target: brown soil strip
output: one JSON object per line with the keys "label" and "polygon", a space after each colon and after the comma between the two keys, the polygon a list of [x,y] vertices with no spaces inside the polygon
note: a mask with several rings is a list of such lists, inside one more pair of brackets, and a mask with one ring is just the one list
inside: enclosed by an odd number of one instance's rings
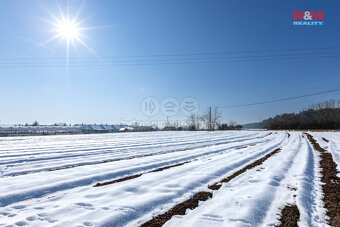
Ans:
{"label": "brown soil strip", "polygon": [[190,162],[191,161],[187,161],[180,163],[176,164],[163,167],[153,170],[152,170],[146,173],[148,173],[157,172],[165,170],[171,168],[183,165]]}
{"label": "brown soil strip", "polygon": [[115,180],[107,181],[95,184],[93,187],[105,186],[106,185],[117,183],[124,181],[125,181],[140,177],[141,176],[144,174],[149,173],[162,171],[167,169],[183,165],[190,162],[191,161],[188,161],[184,162],[176,164],[163,167],[153,170],[143,173],[129,176],[121,178]]}
{"label": "brown soil strip", "polygon": [[298,224],[297,224],[300,218],[300,213],[298,207],[295,205],[286,205],[282,210],[279,221],[281,222],[280,227],[298,227]]}
{"label": "brown soil strip", "polygon": [[210,189],[213,190],[218,190],[222,185],[222,183],[226,183],[230,181],[236,177],[240,175],[248,170],[260,165],[269,158],[273,155],[277,154],[282,149],[278,148],[276,149],[265,156],[257,160],[246,166],[240,170],[239,170],[230,176],[221,180],[221,181],[207,187]]}
{"label": "brown soil strip", "polygon": [[330,141],[326,139],[327,138],[322,137],[323,140],[328,143]]}
{"label": "brown soil strip", "polygon": [[321,158],[320,162],[321,172],[322,175],[321,180],[323,184],[322,187],[324,195],[323,201],[327,210],[326,214],[330,218],[329,223],[332,226],[340,226],[340,179],[337,175],[338,171],[337,170],[337,166],[333,159],[332,155],[319,145],[315,139],[309,133],[305,133],[308,139],[313,146],[315,150],[317,150],[320,154],[320,158]]}
{"label": "brown soil strip", "polygon": [[[205,201],[208,199],[213,197],[213,194],[210,192],[203,191],[194,195],[193,198],[187,200],[179,204],[165,213],[157,216],[141,225],[141,227],[158,227],[162,226],[175,215],[185,215],[186,211],[188,208],[192,210],[198,207],[199,201]],[[219,190],[223,183],[228,182],[232,179],[238,176],[248,170],[262,164],[266,160],[273,155],[279,152],[282,149],[278,148],[273,151],[262,158],[259,159],[250,164],[228,177],[208,187],[209,189],[214,190]]]}
{"label": "brown soil strip", "polygon": [[243,149],[249,147],[247,146],[240,146],[242,147],[234,148],[238,150],[239,149]]}
{"label": "brown soil strip", "polygon": [[132,179],[140,177],[143,174],[135,174],[137,175],[133,175],[121,178],[115,180],[109,181],[104,182],[95,184],[93,187],[97,187],[107,185],[116,183],[129,180]]}
{"label": "brown soil strip", "polygon": [[200,192],[196,194],[195,194],[193,198],[187,200],[179,204],[165,213],[161,215],[159,215],[141,225],[141,227],[157,227],[162,226],[175,215],[185,215],[188,208],[192,210],[198,207],[199,201],[205,201],[210,198],[212,198],[212,193],[208,192]]}

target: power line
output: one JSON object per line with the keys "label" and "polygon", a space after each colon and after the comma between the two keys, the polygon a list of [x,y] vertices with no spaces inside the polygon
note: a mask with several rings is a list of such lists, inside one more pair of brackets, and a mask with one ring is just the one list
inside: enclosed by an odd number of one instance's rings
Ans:
{"label": "power line", "polygon": [[[158,62],[175,61],[195,61],[200,60],[198,61],[223,60],[227,60],[250,59],[265,58],[282,57],[303,56],[307,55],[308,56],[315,55],[336,54],[340,54],[339,50],[338,52],[328,52],[306,53],[299,53],[271,55],[252,55],[244,56],[224,57],[196,58],[166,59],[155,59],[145,60],[141,59],[137,60],[116,60],[94,61],[70,61],[67,63],[72,64],[79,64],[108,63],[135,63],[133,62],[140,63]],[[0,62],[0,66],[3,65],[30,65],[28,64],[34,65],[43,63],[50,64],[65,64],[65,61],[51,61],[41,62],[30,61],[32,62],[26,61],[22,61],[24,62]]]}
{"label": "power line", "polygon": [[[262,56],[262,58],[238,59],[234,59],[226,60],[222,59],[216,60],[207,60],[195,61],[191,60],[183,61],[178,61],[170,62],[172,61],[162,62],[147,62],[135,63],[113,64],[109,64],[104,62],[99,64],[95,63],[77,64],[71,63],[73,64],[68,64],[68,67],[102,67],[121,66],[142,65],[140,66],[147,65],[165,65],[188,64],[196,64],[217,63],[240,62],[251,62],[260,61],[283,60],[303,59],[326,58],[336,58],[340,57],[340,55],[325,55],[323,56],[310,56],[288,57],[283,57],[275,58],[268,56]],[[65,67],[62,65],[45,64],[39,65],[2,65],[0,64],[0,68],[52,68]]]}
{"label": "power line", "polygon": [[303,95],[292,97],[279,99],[267,101],[258,102],[245,104],[234,105],[224,106],[218,106],[215,108],[231,108],[240,107],[251,106],[265,104],[279,102],[284,101],[297,99],[307,97],[314,96],[322,94],[330,93],[338,91],[340,91],[340,87],[339,89],[335,89],[329,90],[313,93]]}
{"label": "power line", "polygon": [[[166,57],[187,56],[192,56],[213,55],[222,55],[235,54],[256,53],[262,53],[281,52],[302,51],[326,50],[329,50],[340,49],[340,47],[320,47],[316,48],[307,48],[289,49],[285,49],[263,50],[258,50],[236,51],[213,52],[189,53],[169,54],[142,55],[137,55],[115,56],[93,57],[73,57],[67,58],[71,60],[74,59],[97,59],[124,58],[141,58],[162,57]],[[61,58],[54,57],[56,58],[0,58],[0,61],[21,60],[65,60],[67,59],[65,57]]]}

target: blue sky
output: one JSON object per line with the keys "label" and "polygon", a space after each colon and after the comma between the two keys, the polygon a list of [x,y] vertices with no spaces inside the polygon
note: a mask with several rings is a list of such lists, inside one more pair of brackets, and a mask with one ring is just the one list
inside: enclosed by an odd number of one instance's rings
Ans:
{"label": "blue sky", "polygon": [[[200,102],[200,110],[205,110],[209,106],[223,106],[271,100],[301,95],[340,87],[340,70],[339,57],[308,58],[308,54],[327,53],[339,53],[340,48],[300,51],[252,53],[206,56],[189,56],[190,59],[205,57],[247,57],[255,55],[302,54],[307,58],[291,59],[200,63],[184,64],[138,64],[98,66],[85,65],[81,67],[73,66],[66,67],[66,42],[59,38],[43,45],[38,45],[55,35],[54,26],[46,22],[53,20],[50,14],[59,17],[58,6],[66,13],[68,7],[71,16],[81,7],[79,18],[86,19],[80,26],[92,28],[82,32],[91,39],[84,39],[89,49],[75,41],[75,48],[70,48],[69,61],[104,61],[111,57],[118,61],[133,61],[138,59],[130,56],[145,56],[140,59],[152,59],[156,62],[166,57],[144,57],[158,55],[175,55],[207,53],[263,51],[340,47],[340,18],[338,14],[340,3],[334,0],[326,1],[205,1],[201,0],[171,1],[148,0],[142,1],[119,0],[81,1],[45,1],[3,0],[0,9],[0,97],[1,105],[0,120],[2,124],[33,122],[35,119],[44,124],[59,122],[76,123],[118,123],[122,121],[147,120],[140,110],[140,103],[146,97],[154,97],[159,100],[169,96],[173,97],[180,101],[186,97],[193,97]],[[327,99],[340,97],[339,92],[295,100],[256,106],[222,109],[223,121],[233,120],[242,123],[258,121],[282,112],[297,112],[315,102]],[[292,14],[293,10],[325,10],[325,26],[292,26]],[[151,118],[155,120],[167,119],[161,113]],[[185,120],[184,116],[179,114],[170,120]],[[37,62],[35,68],[30,66],[31,61]],[[183,56],[172,57],[181,60]]]}

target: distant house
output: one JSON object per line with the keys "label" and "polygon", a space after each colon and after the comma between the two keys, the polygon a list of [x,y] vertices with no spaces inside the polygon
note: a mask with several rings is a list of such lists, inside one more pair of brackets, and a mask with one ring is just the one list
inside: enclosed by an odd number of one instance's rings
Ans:
{"label": "distant house", "polygon": [[141,132],[146,131],[155,131],[155,128],[151,126],[140,126],[135,130],[139,131],[143,131]]}
{"label": "distant house", "polygon": [[92,133],[93,131],[93,129],[88,125],[80,124],[82,125],[77,125],[75,126],[80,126],[81,128],[83,133]]}
{"label": "distant house", "polygon": [[0,129],[0,136],[14,136],[35,135],[48,135],[67,134],[78,134],[82,132],[82,128],[79,126],[1,126]]}
{"label": "distant house", "polygon": [[118,132],[120,129],[121,127],[122,129],[121,125],[112,125],[112,127],[114,127]]}
{"label": "distant house", "polygon": [[172,126],[167,126],[163,128],[163,131],[175,131],[178,129],[176,127]]}
{"label": "distant house", "polygon": [[79,124],[75,126],[81,127],[83,133],[111,133],[118,132],[121,127],[119,125],[115,125],[101,124],[100,125],[94,124]]}
{"label": "distant house", "polygon": [[116,126],[110,125],[101,125],[104,129],[111,133],[113,132],[117,132],[120,130],[115,127]]}
{"label": "distant house", "polygon": [[95,133],[106,133],[109,131],[107,130],[101,125],[92,124],[88,126],[92,129],[92,131]]}
{"label": "distant house", "polygon": [[137,130],[133,127],[129,126],[123,126],[125,127],[121,127],[119,130],[119,132],[133,132]]}
{"label": "distant house", "polygon": [[155,126],[153,126],[151,127],[155,130],[153,131],[160,131],[159,127]]}
{"label": "distant house", "polygon": [[81,134],[104,133],[125,132],[148,131],[158,131],[159,129],[158,127],[150,126],[133,127],[128,125],[112,125],[104,124],[106,125],[100,124],[101,125],[93,124],[77,124],[73,126],[64,126],[64,124],[60,125],[55,124],[51,126],[45,125],[47,126],[32,126],[10,125],[6,126],[4,125],[0,125],[0,137],[4,136],[39,135],[47,135],[70,134]]}
{"label": "distant house", "polygon": [[127,132],[129,130],[127,128],[123,127],[119,129],[119,132]]}
{"label": "distant house", "polygon": [[135,128],[131,126],[128,126],[126,127],[129,132],[134,132],[137,130]]}

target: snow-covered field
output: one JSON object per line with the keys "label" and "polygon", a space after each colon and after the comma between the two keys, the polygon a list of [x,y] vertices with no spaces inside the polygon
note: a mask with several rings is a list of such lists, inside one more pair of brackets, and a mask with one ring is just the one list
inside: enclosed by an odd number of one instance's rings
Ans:
{"label": "snow-covered field", "polygon": [[[282,208],[288,204],[296,204],[301,214],[299,226],[327,226],[320,179],[319,164],[319,155],[302,132],[236,131],[225,132],[161,132],[33,137],[18,137],[0,138],[0,226],[137,226],[170,209],[201,191],[209,191],[208,187],[279,148],[280,152],[270,157],[260,165],[241,174],[222,186],[219,190],[211,191],[213,198],[203,202],[194,210],[187,210],[186,215],[176,215],[164,225],[166,226],[263,226],[277,224]],[[340,171],[340,132],[314,132],[311,133],[320,145],[331,153]],[[106,182],[131,176],[136,176],[95,188],[96,183]]]}

